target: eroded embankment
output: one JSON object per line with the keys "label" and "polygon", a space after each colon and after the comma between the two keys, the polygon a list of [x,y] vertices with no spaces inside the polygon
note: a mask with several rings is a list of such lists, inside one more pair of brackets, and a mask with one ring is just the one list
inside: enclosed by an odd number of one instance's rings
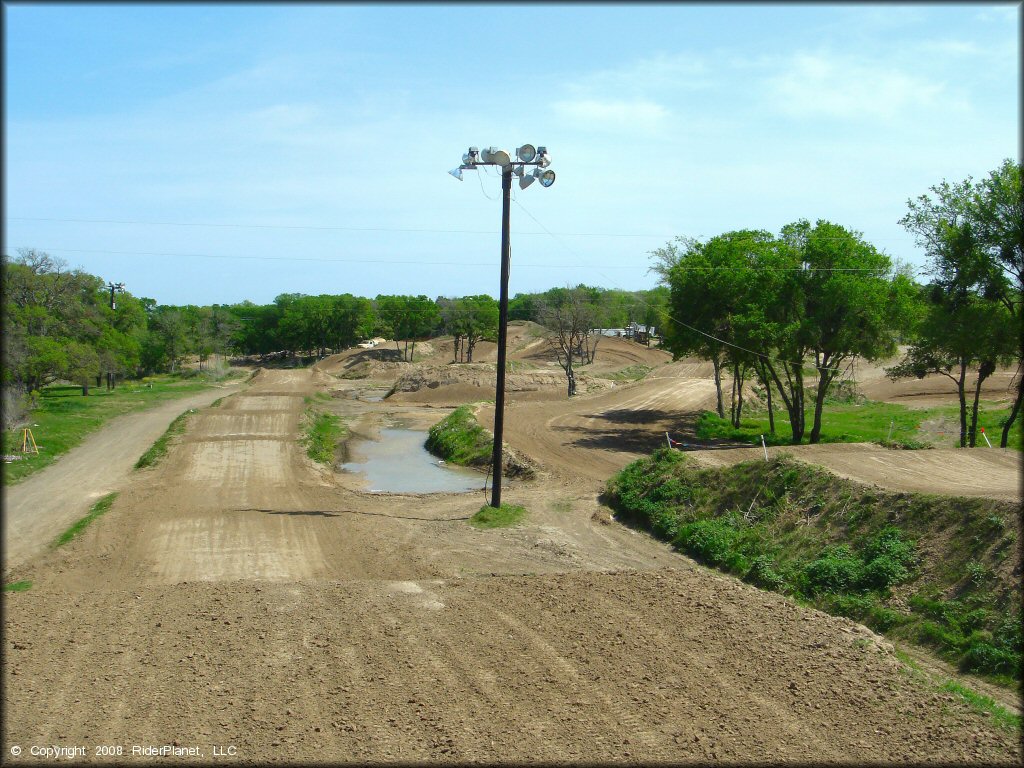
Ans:
{"label": "eroded embankment", "polygon": [[750,461],[726,468],[700,468],[681,452],[663,449],[626,467],[609,484],[607,496],[622,518],[642,524],[692,557],[738,576],[755,585],[794,596],[831,613],[853,618],[889,635],[933,648],[966,671],[982,673],[1005,681],[1019,680],[1021,655],[1020,521],[1016,505],[993,499],[885,492],[847,480],[784,456],[767,461]]}

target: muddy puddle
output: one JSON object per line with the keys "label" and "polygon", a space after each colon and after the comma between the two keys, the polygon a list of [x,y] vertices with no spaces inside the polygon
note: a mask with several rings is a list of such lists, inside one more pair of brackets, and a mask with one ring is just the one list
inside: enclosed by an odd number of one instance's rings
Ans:
{"label": "muddy puddle", "polygon": [[372,492],[426,493],[444,493],[474,491],[483,488],[485,477],[481,472],[444,464],[424,447],[427,432],[402,428],[391,427],[380,429],[380,440],[363,440],[350,445],[352,460],[340,466],[342,470],[362,475],[365,480],[365,490]]}

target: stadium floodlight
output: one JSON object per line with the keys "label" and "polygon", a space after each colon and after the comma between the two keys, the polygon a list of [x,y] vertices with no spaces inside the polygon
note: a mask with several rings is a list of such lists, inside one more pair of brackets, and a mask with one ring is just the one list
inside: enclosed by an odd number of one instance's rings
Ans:
{"label": "stadium floodlight", "polygon": [[542,187],[547,188],[553,185],[556,176],[555,172],[549,169],[543,169],[538,168],[534,170],[533,174],[539,181]]}
{"label": "stadium floodlight", "polygon": [[462,167],[458,167],[447,172],[458,180],[462,181],[463,179]]}
{"label": "stadium floodlight", "polygon": [[519,160],[526,163],[530,163],[533,162],[537,155],[537,151],[533,145],[525,144],[516,150],[516,155]]}
{"label": "stadium floodlight", "polygon": [[535,175],[531,173],[532,174],[525,174],[520,178],[519,183],[520,189],[525,189],[531,184],[535,181]]}
{"label": "stadium floodlight", "polygon": [[499,149],[495,147],[490,147],[485,149],[481,153],[481,160],[485,163],[499,165],[504,167],[511,163],[511,159],[507,151]]}

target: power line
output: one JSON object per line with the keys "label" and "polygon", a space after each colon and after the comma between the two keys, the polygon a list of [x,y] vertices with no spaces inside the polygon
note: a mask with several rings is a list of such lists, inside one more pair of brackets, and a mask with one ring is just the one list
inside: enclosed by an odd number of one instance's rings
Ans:
{"label": "power line", "polygon": [[[161,252],[127,251],[115,251],[104,249],[84,249],[39,247],[35,250],[57,253],[88,253],[106,255],[125,255],[185,258],[201,258],[279,261],[298,261],[395,265],[428,265],[493,267],[493,262],[428,261],[419,260],[356,259],[302,256],[272,256]],[[577,264],[552,264],[548,263],[538,264],[524,263],[519,266],[535,268],[577,268]],[[604,265],[609,269],[634,269],[629,265]]]}
{"label": "power line", "polygon": [[[35,247],[40,251],[58,253],[83,253],[120,256],[144,256],[182,258],[198,258],[279,261],[301,261],[335,263],[459,266],[489,267],[494,265],[490,262],[437,261],[318,257],[310,256],[273,256],[167,252],[123,251],[104,249],[83,249],[56,247]],[[804,269],[800,268],[750,267],[680,267],[690,271],[734,271],[773,272],[807,271],[812,272],[875,272],[884,274],[884,270],[865,268],[816,268]],[[541,268],[574,269],[580,266],[590,266],[607,269],[636,269],[635,265],[623,264],[599,265],[534,263],[522,263],[517,266],[532,268]]]}
{"label": "power line", "polygon": [[[749,349],[717,337],[700,329],[683,322],[674,317],[666,311],[657,308],[640,298],[640,303],[649,308],[653,308],[662,316],[688,329],[700,334],[717,342],[741,351],[746,352],[764,360],[773,361],[793,366],[803,366],[802,362],[798,364],[792,361],[787,361]],[[528,211],[522,204],[515,200],[516,204],[539,226],[546,231],[565,248],[580,260],[580,267],[588,267],[582,261],[581,257],[564,244]],[[823,366],[813,366],[816,370],[823,371],[827,370],[841,373],[843,369]],[[596,266],[588,265],[607,280],[612,280],[607,275],[603,275]]]}
{"label": "power line", "polygon": [[[365,227],[321,225],[248,224],[216,222],[188,222],[69,218],[47,217],[29,217],[7,216],[6,221],[20,221],[97,224],[155,226],[257,229],[307,230],[316,231],[397,232],[447,234],[497,234],[496,230],[477,230],[455,229],[386,227]],[[557,235],[571,237],[641,238],[671,241],[677,239],[678,235],[638,233],[581,232],[552,233],[546,230],[541,232],[517,232],[516,235]],[[872,238],[872,240],[882,242],[914,242],[910,236],[899,238]],[[697,239],[710,237],[707,233],[692,236]]]}

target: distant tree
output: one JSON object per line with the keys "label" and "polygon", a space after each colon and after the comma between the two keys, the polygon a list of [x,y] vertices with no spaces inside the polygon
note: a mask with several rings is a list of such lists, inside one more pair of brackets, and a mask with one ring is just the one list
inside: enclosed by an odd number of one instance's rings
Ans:
{"label": "distant tree", "polygon": [[476,295],[460,298],[456,303],[456,307],[461,316],[460,327],[464,331],[465,343],[465,361],[471,363],[474,349],[477,343],[482,339],[488,338],[494,341],[497,337],[499,317],[499,303],[488,295]]}
{"label": "distant tree", "polygon": [[538,320],[548,331],[547,340],[566,376],[568,397],[576,395],[577,385],[574,364],[574,359],[580,355],[587,338],[595,326],[594,308],[585,289],[579,287],[549,292],[550,296],[538,305]]}
{"label": "distant tree", "polygon": [[[930,193],[908,201],[908,214],[899,222],[909,231],[915,234],[918,245],[924,248],[935,283],[942,290],[960,297],[959,303],[947,303],[946,310],[962,312],[966,294],[972,294],[987,302],[1000,304],[1007,313],[1016,332],[1014,341],[1017,372],[1014,378],[1014,398],[1009,416],[1003,424],[1000,445],[1006,448],[1010,429],[1020,413],[1024,390],[1024,347],[1020,335],[1024,289],[1024,194],[1021,183],[1022,165],[1007,159],[985,179],[976,183],[969,177],[963,182],[952,184],[945,181],[930,188]],[[984,346],[988,340],[976,337],[974,342]],[[978,360],[986,356],[980,351],[971,358]],[[932,312],[941,311],[936,304]]]}
{"label": "distant tree", "polygon": [[378,329],[383,333],[391,336],[404,360],[410,363],[413,359],[416,341],[427,337],[440,321],[440,309],[429,297],[423,295],[413,296],[378,295],[374,302],[379,325]]}
{"label": "distant tree", "polygon": [[65,378],[81,385],[83,396],[89,395],[89,383],[100,364],[98,353],[92,347],[84,343],[76,341],[71,341],[64,346],[64,352],[66,356],[66,367],[63,373]]}
{"label": "distant tree", "polygon": [[751,300],[751,286],[754,276],[756,251],[772,239],[770,233],[742,231],[722,234],[705,243],[690,239],[677,238],[677,242],[656,251],[662,263],[655,271],[665,275],[669,284],[668,310],[669,320],[665,323],[664,344],[676,360],[690,354],[710,361],[713,365],[717,412],[721,419],[725,417],[722,383],[722,368],[732,361],[735,376],[740,376],[748,361],[736,343],[736,316]]}

